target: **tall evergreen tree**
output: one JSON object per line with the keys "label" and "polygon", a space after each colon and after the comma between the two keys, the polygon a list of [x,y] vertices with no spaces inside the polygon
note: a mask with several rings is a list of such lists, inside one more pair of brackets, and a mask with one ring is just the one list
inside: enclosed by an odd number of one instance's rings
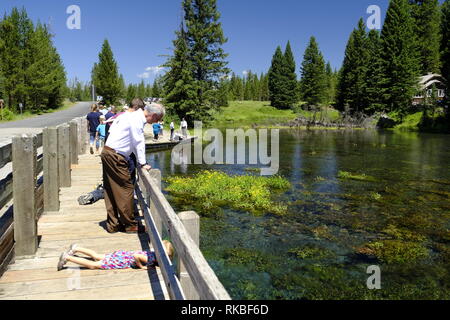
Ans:
{"label": "tall evergreen tree", "polygon": [[102,49],[99,55],[99,61],[97,65],[94,65],[93,74],[93,78],[92,80],[96,88],[98,95],[102,96],[106,104],[115,104],[117,100],[120,96],[120,83],[118,67],[117,62],[115,61],[113,53],[108,40],[105,40],[103,44]]}
{"label": "tall evergreen tree", "polygon": [[[447,91],[446,95],[447,105],[448,106],[450,105],[450,60],[450,0],[446,0],[442,6],[442,12],[441,31],[442,35],[441,42],[442,64],[442,74],[447,81]],[[447,112],[448,121],[450,127],[450,108],[449,106],[446,110]]]}
{"label": "tall evergreen tree", "polygon": [[19,104],[20,89],[23,84],[23,76],[24,72],[23,68],[23,63],[24,53],[22,49],[22,37],[20,33],[20,14],[18,8],[13,8],[10,16],[5,15],[0,25],[0,37],[2,40],[2,46],[0,49],[0,64],[3,81],[3,89],[9,109],[14,109]]}
{"label": "tall evergreen tree", "polygon": [[[33,53],[31,64],[28,70],[28,79],[30,86],[30,93],[31,103],[35,110],[39,110],[42,105],[47,103],[48,97],[52,90],[53,70],[50,69],[52,64],[51,47],[50,40],[44,26],[38,24],[31,40],[31,45]],[[76,90],[79,86],[81,90],[81,85],[75,78],[74,89],[74,94],[77,94]]]}
{"label": "tall evergreen tree", "polygon": [[[442,37],[441,41],[442,63],[442,74],[446,79],[449,84],[450,82],[450,0],[446,0],[442,6],[442,16],[441,29]],[[447,95],[450,96],[450,92],[447,92]]]}
{"label": "tall evergreen tree", "polygon": [[440,40],[441,36],[440,31],[440,27],[441,15],[439,1],[437,0],[409,0],[411,6],[412,16],[414,20],[414,27],[420,62],[421,72],[424,76],[429,73],[439,73],[441,65],[440,56]]}
{"label": "tall evergreen tree", "polygon": [[284,74],[285,68],[284,56],[280,46],[278,46],[273,57],[271,67],[269,71],[269,86],[270,98],[271,106],[278,108],[283,108],[283,92],[285,88],[286,79]]}
{"label": "tall evergreen tree", "polygon": [[290,41],[288,41],[285,51],[284,56],[284,62],[285,66],[284,67],[285,71],[286,83],[285,85],[286,87],[284,95],[285,95],[285,100],[283,104],[285,108],[290,108],[294,107],[294,105],[298,100],[298,92],[297,94],[298,84],[296,72],[296,65],[294,56],[291,47]]}
{"label": "tall evergreen tree", "polygon": [[368,35],[368,63],[366,77],[365,93],[364,94],[365,99],[366,113],[371,113],[378,112],[383,110],[383,100],[385,89],[385,84],[386,80],[383,76],[383,65],[382,54],[383,46],[379,31],[372,29]]}
{"label": "tall evergreen tree", "polygon": [[[177,38],[173,41],[174,47],[174,52],[172,57],[167,61],[165,65],[169,70],[164,77],[164,84],[166,95],[165,102],[172,114],[176,115],[180,118],[186,118],[190,119],[194,118],[198,107],[198,96],[197,83],[194,79],[192,71],[193,71],[193,65],[190,56],[186,33],[183,25],[181,25],[180,30],[176,32]],[[157,97],[158,93],[154,91],[155,87],[152,91],[152,95]]]}
{"label": "tall evergreen tree", "polygon": [[301,78],[300,85],[302,98],[310,105],[319,105],[325,102],[326,96],[327,85],[326,81],[325,64],[323,56],[320,51],[315,37],[311,37],[309,44],[305,52],[301,70]]}
{"label": "tall evergreen tree", "polygon": [[381,37],[383,44],[382,58],[384,66],[383,73],[386,79],[385,84],[386,91],[384,97],[387,111],[397,111],[402,115],[406,114],[411,104],[411,99],[417,91],[418,78],[420,71],[418,53],[415,38],[414,27],[414,23],[407,0],[391,0],[386,16],[385,23],[382,30]]}
{"label": "tall evergreen tree", "polygon": [[336,96],[336,90],[337,82],[336,75],[331,66],[330,62],[328,62],[326,66],[327,89],[327,103],[332,105],[334,101]]}
{"label": "tall evergreen tree", "polygon": [[198,83],[196,85],[198,107],[196,113],[198,119],[206,120],[210,118],[210,110],[219,107],[213,102],[218,100],[213,96],[218,94],[219,81],[223,76],[229,74],[229,69],[225,66],[229,63],[225,60],[228,55],[224,51],[222,47],[227,41],[224,36],[220,20],[220,14],[217,7],[217,0],[183,0],[184,16],[184,20],[186,27],[186,37],[189,55],[191,61],[194,80]]}
{"label": "tall evergreen tree", "polygon": [[338,110],[344,110],[348,106],[351,112],[360,112],[364,111],[366,101],[365,97],[366,85],[366,76],[368,65],[368,61],[369,57],[367,48],[368,44],[364,21],[360,18],[357,29],[352,32],[346,48],[344,61],[340,76],[338,103]]}
{"label": "tall evergreen tree", "polygon": [[140,84],[138,85],[137,92],[137,97],[138,97],[142,99],[146,98],[145,95],[146,90],[145,89],[145,85],[144,80],[141,80]]}

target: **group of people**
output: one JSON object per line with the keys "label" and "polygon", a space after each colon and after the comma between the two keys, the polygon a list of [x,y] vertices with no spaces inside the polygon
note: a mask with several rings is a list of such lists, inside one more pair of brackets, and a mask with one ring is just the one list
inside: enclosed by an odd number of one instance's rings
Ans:
{"label": "group of people", "polygon": [[[106,209],[107,213],[106,229],[109,234],[120,232],[131,233],[143,232],[135,219],[134,206],[134,194],[136,179],[136,168],[140,167],[144,170],[150,170],[151,166],[146,163],[146,148],[144,132],[145,125],[158,123],[165,117],[165,108],[159,103],[145,104],[142,99],[136,98],[132,102],[127,111],[118,114],[113,106],[108,110],[101,106],[93,105],[91,111],[88,115],[91,149],[92,154],[95,141],[102,142],[103,146],[101,157],[103,168],[103,183]],[[69,261],[91,269],[120,269],[133,267],[146,268],[156,264],[154,253],[150,252],[117,251],[111,254],[100,255],[91,250],[80,247],[74,244],[66,251],[61,254],[57,269],[61,271],[65,264]],[[173,253],[173,248],[169,242],[165,242],[165,248],[170,257]],[[83,254],[92,260],[76,257],[75,254]]]}
{"label": "group of people", "polygon": [[[160,122],[153,124],[153,129],[154,141],[158,141],[160,137],[164,137],[164,122],[160,121]],[[187,128],[188,130],[188,125],[187,121],[183,118],[180,125],[181,136],[179,136],[183,139],[186,139],[188,135]],[[175,123],[172,121],[170,124],[170,142],[175,141]]]}

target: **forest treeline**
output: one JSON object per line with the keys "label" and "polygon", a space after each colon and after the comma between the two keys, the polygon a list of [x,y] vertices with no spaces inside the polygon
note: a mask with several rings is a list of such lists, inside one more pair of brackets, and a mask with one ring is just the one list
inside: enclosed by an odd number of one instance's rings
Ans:
{"label": "forest treeline", "polygon": [[[54,109],[61,106],[67,93],[66,80],[66,73],[61,59],[52,41],[53,36],[47,26],[39,22],[34,24],[27,14],[26,10],[14,8],[9,15],[5,14],[0,20],[0,97],[4,102],[6,108],[2,112],[2,118],[8,118],[8,113],[24,111],[40,112],[47,109]],[[21,105],[23,110],[18,110]]]}

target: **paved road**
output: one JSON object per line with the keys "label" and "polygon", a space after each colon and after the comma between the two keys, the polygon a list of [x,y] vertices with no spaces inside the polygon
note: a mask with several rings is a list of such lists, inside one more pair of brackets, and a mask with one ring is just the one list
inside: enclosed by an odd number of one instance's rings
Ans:
{"label": "paved road", "polygon": [[[5,123],[0,124],[0,147],[10,143],[13,136],[27,133],[38,134],[46,127],[53,127],[67,122],[75,118],[87,115],[90,110],[91,103],[87,102],[81,102],[66,110],[39,116],[23,120]],[[0,169],[0,179],[4,178],[11,172],[12,168],[11,163],[10,163]]]}
{"label": "paved road", "polygon": [[2,145],[10,140],[12,136],[25,133],[40,133],[43,128],[57,126],[67,122],[75,118],[87,115],[89,112],[91,103],[87,102],[81,102],[66,110],[48,114],[46,114],[23,120],[4,123],[0,124],[0,145]]}

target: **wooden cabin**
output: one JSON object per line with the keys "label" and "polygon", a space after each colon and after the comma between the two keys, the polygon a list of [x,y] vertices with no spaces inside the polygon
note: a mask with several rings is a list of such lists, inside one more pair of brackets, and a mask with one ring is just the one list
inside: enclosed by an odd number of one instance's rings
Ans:
{"label": "wooden cabin", "polygon": [[419,92],[413,98],[412,105],[424,105],[428,101],[436,96],[437,102],[443,102],[447,94],[447,82],[444,77],[438,74],[428,74],[428,75],[420,77],[419,84]]}

